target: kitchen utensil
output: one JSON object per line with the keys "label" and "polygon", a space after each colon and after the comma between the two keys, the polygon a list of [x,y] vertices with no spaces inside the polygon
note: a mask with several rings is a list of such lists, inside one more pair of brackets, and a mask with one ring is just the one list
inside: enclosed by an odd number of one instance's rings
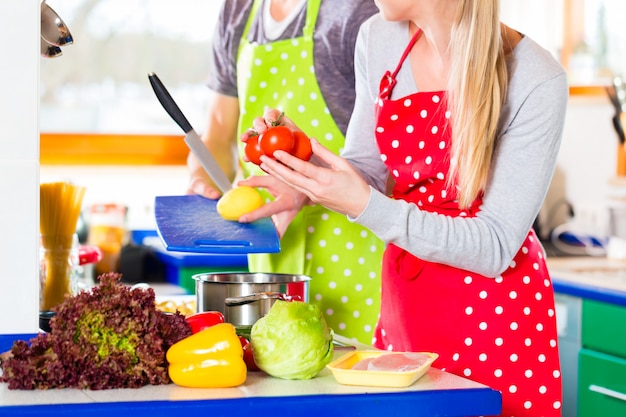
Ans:
{"label": "kitchen utensil", "polygon": [[607,88],[607,92],[615,110],[615,114],[611,119],[619,141],[617,149],[617,176],[626,176],[626,150],[625,146],[626,139],[624,129],[624,120],[626,117],[626,85],[620,76],[614,76],[612,85]]}
{"label": "kitchen utensil", "polygon": [[615,111],[612,121],[615,130],[617,134],[620,145],[623,145],[626,140],[621,119],[623,111],[624,105],[626,102],[626,94],[621,77],[616,76],[613,80],[613,84],[605,88],[611,102]]}
{"label": "kitchen utensil", "polygon": [[158,196],[155,200],[155,216],[158,233],[168,251],[211,253],[231,254],[252,253],[274,253],[280,251],[280,244],[277,231],[270,218],[263,218],[251,223],[224,220],[216,210],[217,200],[208,199],[198,195],[185,195],[183,196]]}
{"label": "kitchen utensil", "polygon": [[155,73],[150,73],[148,77],[152,87],[159,101],[167,112],[178,125],[182,128],[185,133],[185,142],[214,182],[217,187],[224,193],[232,188],[232,184],[217,162],[201,140],[167,90]]}
{"label": "kitchen utensil", "polygon": [[40,43],[41,41],[40,50],[40,55],[45,58],[52,58],[57,57],[62,55],[62,51],[60,47],[53,45],[51,45],[45,41],[42,36]]}
{"label": "kitchen utensil", "polygon": [[621,104],[618,99],[617,96],[615,85],[611,84],[613,85],[606,86],[605,89],[614,108],[616,113],[622,112],[621,111]]}
{"label": "kitchen utensil", "polygon": [[621,76],[613,76],[613,87],[615,91],[616,100],[618,104],[619,112],[626,112],[626,83]]}
{"label": "kitchen utensil", "polygon": [[[193,275],[193,278],[196,282],[196,303],[198,311],[220,311],[225,317],[226,321],[236,326],[250,326],[266,314],[277,299],[289,299],[295,297],[308,303],[310,277],[302,275],[255,273],[245,273],[209,273]],[[241,297],[247,300],[252,296],[258,296],[258,301],[237,305],[227,305],[227,299],[231,302]]]}
{"label": "kitchen utensil", "polygon": [[621,145],[625,144],[626,139],[622,123],[622,118],[620,114],[617,114],[613,116],[612,120],[614,128],[618,136],[618,139]]}
{"label": "kitchen utensil", "polygon": [[249,295],[237,297],[229,297],[224,300],[225,305],[229,307],[235,306],[239,306],[249,304],[257,301],[264,300],[271,300],[294,301],[302,301],[299,296],[293,296],[280,293],[276,292],[262,292],[260,293],[256,293]]}
{"label": "kitchen utensil", "polygon": [[60,17],[45,1],[41,1],[41,10],[40,14],[41,20],[41,36],[44,41],[53,46],[59,47],[64,45],[73,43],[73,38],[67,26]]}

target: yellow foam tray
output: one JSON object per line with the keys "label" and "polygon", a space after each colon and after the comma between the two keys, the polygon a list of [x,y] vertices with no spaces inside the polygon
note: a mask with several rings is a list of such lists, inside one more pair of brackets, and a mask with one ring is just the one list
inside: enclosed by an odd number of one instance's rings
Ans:
{"label": "yellow foam tray", "polygon": [[392,387],[397,388],[410,386],[428,371],[433,363],[438,357],[437,353],[425,352],[419,352],[427,355],[431,358],[418,368],[410,371],[393,371],[359,370],[351,369],[356,363],[364,359],[372,358],[384,355],[400,354],[410,352],[398,352],[365,350],[349,352],[328,364],[327,365],[337,382],[344,385],[372,386],[381,387]]}

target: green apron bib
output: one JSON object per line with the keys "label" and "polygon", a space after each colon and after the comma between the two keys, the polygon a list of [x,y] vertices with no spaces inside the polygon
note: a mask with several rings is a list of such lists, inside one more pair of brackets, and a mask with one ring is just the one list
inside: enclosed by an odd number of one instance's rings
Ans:
{"label": "green apron bib", "polygon": [[[379,314],[381,261],[384,244],[368,230],[347,220],[345,216],[316,205],[304,207],[289,226],[281,241],[281,252],[277,254],[252,254],[248,256],[250,271],[295,274],[304,274],[312,277],[310,284],[310,302],[320,306],[330,327],[338,334],[369,344]],[[316,79],[313,58],[313,35],[321,0],[309,0],[307,4],[306,21],[302,37],[276,41],[262,45],[248,42],[247,38],[252,21],[260,9],[263,0],[255,0],[241,40],[237,66],[238,91],[240,107],[239,133],[251,127],[254,118],[262,114],[267,107],[277,108],[283,111],[310,136],[315,138],[337,155],[344,144],[345,138],[330,114]],[[255,164],[241,162],[244,176],[265,175]],[[239,153],[243,156],[243,143],[239,142]],[[268,192],[264,194],[267,199],[271,198]]]}

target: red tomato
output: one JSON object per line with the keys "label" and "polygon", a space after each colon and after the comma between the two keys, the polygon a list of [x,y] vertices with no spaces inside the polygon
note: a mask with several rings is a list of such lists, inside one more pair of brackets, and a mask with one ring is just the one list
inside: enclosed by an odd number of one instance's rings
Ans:
{"label": "red tomato", "polygon": [[248,339],[242,336],[239,336],[239,339],[242,345],[243,351],[243,358],[249,371],[260,371],[254,359],[252,348],[252,346]]}
{"label": "red tomato", "polygon": [[263,154],[263,150],[262,152],[259,142],[259,136],[253,136],[248,139],[245,144],[244,151],[248,159],[253,163],[260,166],[261,162],[260,158]]}
{"label": "red tomato", "polygon": [[295,143],[293,148],[291,154],[303,160],[307,161],[311,158],[312,154],[312,149],[310,140],[307,135],[303,132],[299,131],[295,131],[291,133],[293,134]]}
{"label": "red tomato", "polygon": [[194,334],[204,329],[220,323],[224,323],[225,319],[224,315],[218,311],[208,311],[204,312],[200,312],[190,315],[185,318],[187,322],[191,327],[192,333]]}
{"label": "red tomato", "polygon": [[274,152],[278,150],[289,152],[293,149],[295,140],[293,135],[290,129],[284,126],[274,126],[276,127],[271,127],[259,135],[259,144],[261,149],[266,156],[273,157]]}

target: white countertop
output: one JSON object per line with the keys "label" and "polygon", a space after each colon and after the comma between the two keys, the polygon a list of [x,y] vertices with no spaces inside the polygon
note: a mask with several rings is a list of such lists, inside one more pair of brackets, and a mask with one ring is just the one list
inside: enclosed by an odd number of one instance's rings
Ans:
{"label": "white countertop", "polygon": [[573,295],[626,306],[626,260],[611,259],[606,257],[557,257],[547,259],[547,263],[554,285],[555,291]]}
{"label": "white countertop", "polygon": [[[7,384],[0,384],[0,415],[3,407],[9,406],[101,403],[124,402],[160,401],[230,399],[256,397],[297,396],[318,395],[389,393],[486,388],[484,385],[432,368],[412,385],[406,388],[388,388],[349,386],[337,383],[329,370],[324,368],[315,378],[308,380],[287,380],[271,377],[262,372],[249,372],[245,383],[239,387],[231,388],[196,389],[180,387],[174,384],[154,386],[147,386],[137,389],[116,389],[95,391],[91,390],[61,389],[27,391],[21,390],[9,390]],[[336,348],[335,358],[350,352],[352,348]]]}

